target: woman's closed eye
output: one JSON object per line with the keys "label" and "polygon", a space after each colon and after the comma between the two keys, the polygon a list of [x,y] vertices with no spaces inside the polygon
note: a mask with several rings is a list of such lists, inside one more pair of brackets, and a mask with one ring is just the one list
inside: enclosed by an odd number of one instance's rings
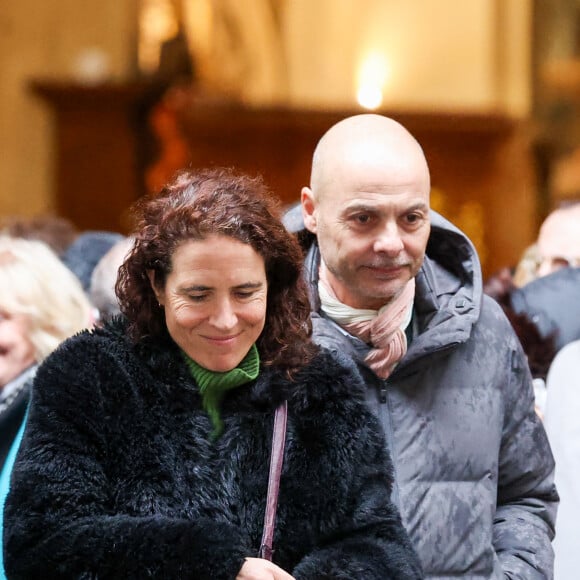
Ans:
{"label": "woman's closed eye", "polygon": [[193,302],[197,303],[202,302],[208,298],[208,293],[203,293],[205,294],[192,294],[188,295],[188,299]]}
{"label": "woman's closed eye", "polygon": [[235,296],[240,299],[248,299],[254,296],[257,293],[253,290],[239,290],[235,292]]}

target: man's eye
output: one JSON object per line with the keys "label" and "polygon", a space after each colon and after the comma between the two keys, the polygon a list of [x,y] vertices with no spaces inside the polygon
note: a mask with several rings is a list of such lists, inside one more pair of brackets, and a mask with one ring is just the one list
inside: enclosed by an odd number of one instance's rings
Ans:
{"label": "man's eye", "polygon": [[369,215],[367,214],[360,214],[354,217],[355,221],[360,224],[367,224],[370,220],[371,219]]}
{"label": "man's eye", "polygon": [[422,216],[419,214],[409,214],[406,216],[406,220],[408,224],[412,225],[416,224],[422,220]]}

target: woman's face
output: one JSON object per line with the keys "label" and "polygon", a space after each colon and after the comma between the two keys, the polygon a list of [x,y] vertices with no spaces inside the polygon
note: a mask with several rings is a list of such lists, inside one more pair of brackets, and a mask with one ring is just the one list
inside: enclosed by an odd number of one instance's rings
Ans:
{"label": "woman's face", "polygon": [[19,315],[13,315],[0,311],[0,388],[2,388],[35,362],[34,348],[28,337],[29,331],[29,327],[27,319],[23,316]]}
{"label": "woman's face", "polygon": [[267,283],[264,260],[251,246],[229,237],[220,235],[213,235],[204,240],[188,241],[179,245],[172,257],[172,269],[163,288],[154,288],[158,301],[164,308],[167,327],[172,338],[189,357],[206,369],[219,372],[228,371],[238,366],[262,332],[265,323],[267,303]]}

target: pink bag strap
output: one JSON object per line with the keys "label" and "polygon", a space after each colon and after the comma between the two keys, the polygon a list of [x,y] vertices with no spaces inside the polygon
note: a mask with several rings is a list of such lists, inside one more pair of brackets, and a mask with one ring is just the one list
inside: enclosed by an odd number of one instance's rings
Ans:
{"label": "pink bag strap", "polygon": [[273,552],[273,540],[278,499],[280,480],[283,465],[287,418],[287,403],[285,400],[276,410],[274,420],[269,476],[266,506],[262,539],[259,553],[259,557],[271,561]]}

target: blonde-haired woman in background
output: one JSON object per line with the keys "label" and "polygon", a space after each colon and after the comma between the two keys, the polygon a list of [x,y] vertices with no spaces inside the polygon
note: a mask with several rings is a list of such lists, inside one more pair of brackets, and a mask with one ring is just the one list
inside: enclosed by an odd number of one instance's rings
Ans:
{"label": "blonde-haired woman in background", "polygon": [[[63,340],[92,325],[93,309],[77,278],[44,242],[0,236],[0,468],[2,472],[0,479],[0,523],[12,463],[19,440],[19,431],[24,419],[31,386],[37,367]],[[3,578],[3,563],[0,549],[0,578]]]}
{"label": "blonde-haired woman in background", "polygon": [[92,307],[77,278],[44,242],[0,236],[0,389],[0,401],[4,402],[5,387],[25,369],[35,363],[39,363],[65,339],[92,324]]}

